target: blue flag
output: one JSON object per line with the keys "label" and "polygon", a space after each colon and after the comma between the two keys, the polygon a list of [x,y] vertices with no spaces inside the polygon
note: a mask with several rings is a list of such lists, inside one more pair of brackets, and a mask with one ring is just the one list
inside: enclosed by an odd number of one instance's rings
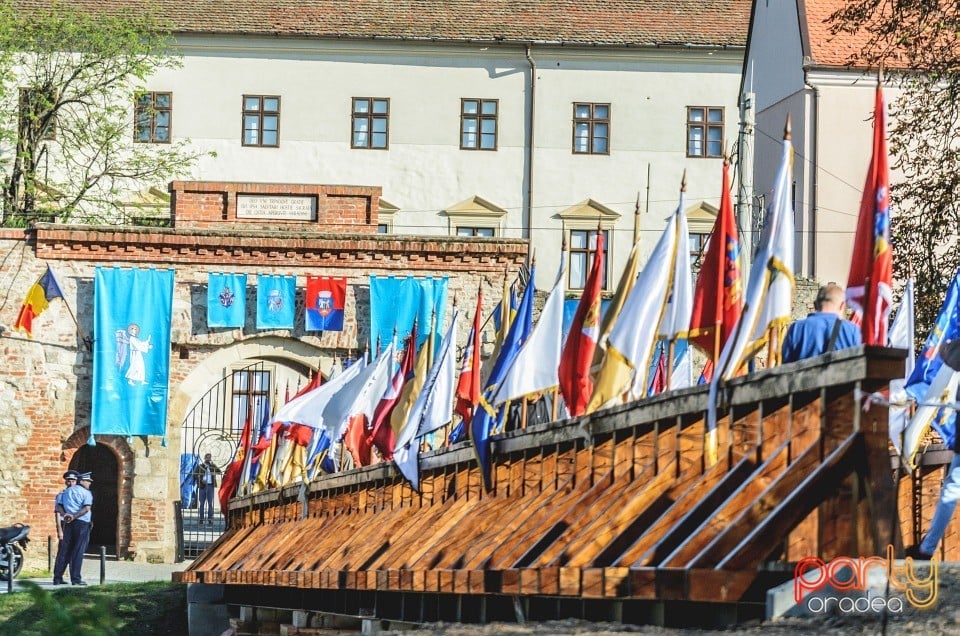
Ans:
{"label": "blue flag", "polygon": [[[411,332],[415,319],[418,324],[418,349],[430,334],[429,325],[433,324],[434,348],[438,350],[443,329],[448,285],[448,278],[379,277],[370,276],[371,348],[375,348],[379,344],[381,351],[393,340],[395,331],[397,342],[402,342]],[[435,313],[435,323],[430,322]]]}
{"label": "blue flag", "polygon": [[[960,337],[960,271],[959,269],[947,291],[945,301],[918,357],[913,371],[907,381],[905,388],[908,395],[917,400],[922,400],[934,377],[944,362],[938,354],[941,344]],[[956,433],[956,412],[952,410],[941,410],[932,424],[946,444],[953,448]]]}
{"label": "blue flag", "polygon": [[504,415],[504,404],[496,409],[488,403],[523,344],[529,336],[533,325],[532,317],[534,297],[534,273],[531,268],[530,277],[522,298],[516,317],[509,329],[485,385],[485,389],[471,421],[471,434],[485,487],[489,490],[492,486],[489,438],[493,430],[501,421]]}
{"label": "blue flag", "polygon": [[256,325],[257,329],[294,329],[295,310],[296,276],[257,275],[257,318]]}
{"label": "blue flag", "polygon": [[208,328],[243,328],[245,324],[246,310],[246,274],[217,273],[208,273],[207,295]]}
{"label": "blue flag", "polygon": [[170,343],[174,274],[173,270],[146,270],[97,267],[95,273],[95,324],[94,369],[90,443],[94,443],[93,435],[100,434],[165,436],[169,371]]}

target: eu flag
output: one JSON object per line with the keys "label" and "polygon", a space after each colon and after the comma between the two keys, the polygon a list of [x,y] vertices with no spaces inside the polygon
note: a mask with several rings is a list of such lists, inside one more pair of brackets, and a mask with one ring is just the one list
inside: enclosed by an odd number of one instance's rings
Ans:
{"label": "eu flag", "polygon": [[[946,297],[932,329],[917,360],[914,368],[906,384],[905,389],[909,396],[917,400],[922,400],[933,379],[944,362],[938,354],[940,348],[943,343],[960,337],[960,270],[958,270],[947,291]],[[956,432],[956,412],[951,411],[941,411],[932,424],[946,444],[953,448]]]}
{"label": "eu flag", "polygon": [[533,322],[532,318],[534,294],[534,271],[532,267],[527,287],[524,292],[516,318],[512,323],[501,347],[487,381],[483,395],[471,421],[471,434],[485,486],[488,490],[492,487],[489,438],[494,427],[502,420],[505,406],[495,409],[489,402],[523,344],[529,336]]}

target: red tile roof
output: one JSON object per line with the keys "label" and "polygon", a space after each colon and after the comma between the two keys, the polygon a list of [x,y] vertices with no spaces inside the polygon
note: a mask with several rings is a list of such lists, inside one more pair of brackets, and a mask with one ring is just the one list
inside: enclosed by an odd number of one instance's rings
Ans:
{"label": "red tile roof", "polygon": [[[832,24],[829,19],[831,15],[846,4],[846,0],[797,0],[806,11],[806,25],[809,41],[809,53],[812,63],[819,66],[829,66],[846,67],[859,58],[861,52],[868,43],[870,33],[865,29],[861,29],[856,33],[842,33],[832,34],[830,30]],[[889,68],[902,67],[904,63],[890,56],[884,64]],[[805,18],[801,12],[801,19]]]}
{"label": "red tile roof", "polygon": [[[299,0],[72,0],[69,4],[97,11],[114,11],[126,7],[157,7],[161,16],[171,22],[174,32],[247,35],[298,36],[316,38],[381,38],[417,40],[539,42],[615,46],[691,45],[741,47],[745,45],[751,0]],[[28,10],[53,5],[53,0],[13,0],[18,9]]]}

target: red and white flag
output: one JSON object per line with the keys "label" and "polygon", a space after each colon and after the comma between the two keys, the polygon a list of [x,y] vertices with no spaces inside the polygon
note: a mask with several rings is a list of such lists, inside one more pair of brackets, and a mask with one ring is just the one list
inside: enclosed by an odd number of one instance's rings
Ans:
{"label": "red and white flag", "polygon": [[413,374],[414,360],[416,356],[416,344],[417,336],[415,324],[412,331],[408,337],[402,361],[399,368],[392,377],[390,385],[378,404],[374,412],[371,426],[370,439],[370,444],[376,447],[385,460],[392,460],[395,447],[395,433],[390,422],[391,416],[401,396],[403,386]]}
{"label": "red and white flag", "polygon": [[481,392],[481,375],[480,342],[482,302],[482,292],[479,292],[473,324],[467,338],[466,347],[462,358],[456,390],[455,412],[461,416],[464,426],[469,427],[473,413],[479,403]]}

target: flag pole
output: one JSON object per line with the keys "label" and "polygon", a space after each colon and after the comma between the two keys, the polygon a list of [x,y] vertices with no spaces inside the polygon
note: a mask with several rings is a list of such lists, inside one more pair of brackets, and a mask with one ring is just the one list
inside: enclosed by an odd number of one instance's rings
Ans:
{"label": "flag pole", "polygon": [[76,331],[81,340],[88,349],[92,349],[92,342],[89,341],[85,335],[70,305],[67,301],[65,297],[62,296],[61,298],[71,318],[75,324]]}
{"label": "flag pole", "polygon": [[[675,346],[677,338],[675,333],[671,333],[668,339],[666,352],[667,358],[664,381],[665,391],[669,390],[672,380],[673,359]],[[680,193],[681,191],[681,202],[683,199],[683,195],[687,189],[687,172],[685,168],[682,175]],[[674,276],[676,266],[674,262],[674,270],[671,274],[671,289],[675,288],[676,282]],[[689,258],[689,254],[681,255],[675,254],[674,258]]]}
{"label": "flag pole", "polygon": [[634,217],[633,232],[633,243],[636,243],[638,241],[640,233],[640,193],[638,190],[636,200]]}

